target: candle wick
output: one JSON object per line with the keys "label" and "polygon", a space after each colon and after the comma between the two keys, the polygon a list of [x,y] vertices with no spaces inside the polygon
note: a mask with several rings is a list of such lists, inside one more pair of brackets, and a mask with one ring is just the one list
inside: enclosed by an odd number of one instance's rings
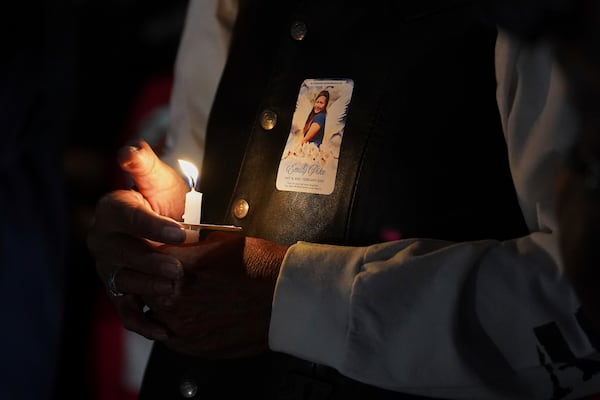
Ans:
{"label": "candle wick", "polygon": [[191,183],[191,189],[194,190],[195,190],[196,184],[196,183],[193,177],[190,177]]}

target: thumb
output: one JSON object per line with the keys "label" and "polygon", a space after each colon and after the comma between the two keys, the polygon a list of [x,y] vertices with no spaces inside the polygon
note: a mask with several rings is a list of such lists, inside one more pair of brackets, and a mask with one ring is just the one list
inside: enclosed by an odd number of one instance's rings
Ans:
{"label": "thumb", "polygon": [[161,160],[146,141],[140,140],[133,144],[122,147],[118,153],[118,161],[122,170],[130,175],[140,193],[146,198],[153,210],[161,215],[180,220],[183,214],[185,194],[189,189],[181,176],[172,168]]}

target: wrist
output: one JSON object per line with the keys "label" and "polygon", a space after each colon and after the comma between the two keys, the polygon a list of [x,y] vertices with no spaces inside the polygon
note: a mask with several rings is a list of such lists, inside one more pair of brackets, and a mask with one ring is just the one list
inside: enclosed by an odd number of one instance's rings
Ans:
{"label": "wrist", "polygon": [[252,277],[271,280],[274,284],[278,277],[288,246],[284,246],[262,239],[247,237],[244,252],[245,263],[247,267],[249,275]]}

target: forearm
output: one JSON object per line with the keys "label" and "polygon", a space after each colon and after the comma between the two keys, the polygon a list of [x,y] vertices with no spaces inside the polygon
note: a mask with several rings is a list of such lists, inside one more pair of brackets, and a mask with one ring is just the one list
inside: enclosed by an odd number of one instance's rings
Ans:
{"label": "forearm", "polygon": [[[455,244],[439,241],[409,240],[385,243],[368,247],[342,247],[299,243],[291,247],[286,256],[276,289],[270,328],[270,345],[272,349],[331,366],[349,377],[384,388],[427,395],[456,397],[468,393],[485,398],[495,398],[489,393],[480,392],[483,380],[513,380],[536,369],[543,373],[536,348],[544,345],[536,335],[536,330],[560,321],[570,335],[566,339],[570,347],[588,355],[594,353],[576,320],[577,302],[568,285],[560,277],[558,266],[548,251],[555,245],[552,234],[538,234],[508,242],[483,241]],[[549,387],[530,388],[532,393],[551,391]],[[504,365],[505,369],[486,370],[486,365]],[[421,392],[419,386],[430,388]]]}

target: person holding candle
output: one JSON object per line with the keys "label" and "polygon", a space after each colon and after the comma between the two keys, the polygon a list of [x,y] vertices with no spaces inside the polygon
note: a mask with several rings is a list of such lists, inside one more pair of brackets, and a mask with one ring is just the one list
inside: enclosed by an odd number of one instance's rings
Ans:
{"label": "person holding candle", "polygon": [[[121,153],[121,166],[133,176],[137,190],[110,192],[98,204],[97,221],[88,238],[101,278],[114,278],[115,303],[126,327],[156,341],[146,372],[140,399],[227,397],[241,391],[262,398],[309,396],[328,398],[572,399],[600,392],[595,334],[585,322],[577,296],[561,271],[553,204],[553,174],[571,138],[573,118],[549,47],[521,47],[509,36],[482,24],[477,4],[408,6],[384,2],[345,7],[338,3],[302,3],[266,1],[241,2],[227,58],[211,112],[199,186],[204,195],[202,222],[241,225],[244,234],[214,232],[198,242],[185,244],[181,221],[188,187],[178,173],[158,158],[144,141]],[[325,79],[335,75],[355,82],[332,194],[306,193],[302,185],[318,184],[318,177],[300,176],[310,165],[290,169],[290,181],[301,181],[289,190],[276,190],[276,174],[301,80],[317,73]],[[180,54],[173,115],[196,115],[194,97],[199,95],[186,81],[205,57],[192,51],[207,3],[192,1]],[[188,117],[172,121],[178,135],[190,134]],[[501,119],[497,119],[494,73],[494,45],[496,50],[497,90]],[[389,57],[394,49],[410,56]],[[473,169],[485,172],[483,181]]]}

